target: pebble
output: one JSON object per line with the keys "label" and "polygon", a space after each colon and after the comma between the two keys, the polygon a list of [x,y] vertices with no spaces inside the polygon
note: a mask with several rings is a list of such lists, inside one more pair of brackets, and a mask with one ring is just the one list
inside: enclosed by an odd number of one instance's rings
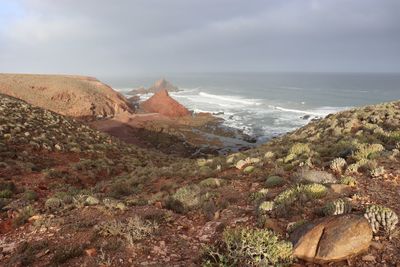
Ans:
{"label": "pebble", "polygon": [[369,254],[370,255],[366,255],[362,257],[363,262],[364,261],[368,261],[375,262],[376,261],[374,256]]}

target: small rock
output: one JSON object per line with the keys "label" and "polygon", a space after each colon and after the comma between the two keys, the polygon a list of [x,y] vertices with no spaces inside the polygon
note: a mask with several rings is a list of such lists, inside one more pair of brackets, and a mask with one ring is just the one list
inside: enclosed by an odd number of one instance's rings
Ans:
{"label": "small rock", "polygon": [[375,241],[372,241],[371,243],[371,247],[377,250],[381,250],[383,249],[383,245],[382,244]]}
{"label": "small rock", "polygon": [[97,255],[97,250],[94,248],[89,248],[91,249],[86,249],[85,252],[86,255],[90,257],[93,257]]}
{"label": "small rock", "polygon": [[342,196],[350,196],[352,192],[352,187],[348,185],[340,184],[332,184],[328,186],[333,192]]}
{"label": "small rock", "polygon": [[297,179],[302,182],[313,183],[327,184],[330,183],[337,183],[337,179],[330,173],[323,171],[316,170],[302,169],[297,175]]}
{"label": "small rock", "polygon": [[368,261],[375,262],[376,260],[374,256],[369,254],[370,255],[366,255],[362,257],[363,262],[364,261]]}

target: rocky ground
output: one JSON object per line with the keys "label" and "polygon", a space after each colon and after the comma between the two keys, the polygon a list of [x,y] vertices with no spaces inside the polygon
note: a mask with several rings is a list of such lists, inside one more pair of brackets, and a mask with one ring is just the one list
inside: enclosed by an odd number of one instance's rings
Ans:
{"label": "rocky ground", "polygon": [[235,151],[252,147],[254,142],[251,137],[238,130],[224,126],[222,119],[216,117],[208,113],[193,114],[185,107],[169,96],[168,90],[159,88],[158,92],[154,94],[151,98],[141,103],[137,109],[135,114],[122,113],[117,115],[112,118],[103,120],[94,120],[89,124],[97,129],[119,138],[129,143],[137,145],[144,148],[153,148],[162,151],[163,153],[188,157],[198,157],[210,154],[215,155]]}
{"label": "rocky ground", "polygon": [[396,102],[362,108],[335,114],[253,149],[225,156],[202,158],[193,160],[182,157],[168,156],[155,150],[138,148],[70,119],[5,96],[0,96],[0,176],[1,180],[0,261],[3,266],[319,266],[398,266],[400,262],[400,237],[397,223],[400,210],[399,200],[400,188],[399,150],[400,144],[400,104]]}

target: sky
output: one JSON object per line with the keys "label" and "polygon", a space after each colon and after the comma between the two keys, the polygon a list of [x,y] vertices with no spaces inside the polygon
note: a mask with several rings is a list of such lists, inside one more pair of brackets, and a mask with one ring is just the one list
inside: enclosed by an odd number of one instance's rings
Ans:
{"label": "sky", "polygon": [[337,72],[400,72],[400,0],[394,0],[114,0],[0,0],[0,72],[81,74],[95,76],[123,76],[145,73],[210,72],[262,71]]}

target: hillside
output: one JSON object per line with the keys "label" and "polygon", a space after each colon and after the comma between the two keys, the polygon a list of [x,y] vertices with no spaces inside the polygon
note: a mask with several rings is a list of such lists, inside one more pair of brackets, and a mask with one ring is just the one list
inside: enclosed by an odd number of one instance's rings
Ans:
{"label": "hillside", "polygon": [[193,160],[163,155],[158,152],[130,145],[61,115],[35,107],[16,99],[0,95],[0,175],[1,179],[0,262],[6,266],[248,266],[305,266],[315,266],[330,262],[330,266],[395,266],[400,260],[400,237],[397,224],[400,207],[398,203],[400,188],[399,148],[400,144],[400,102],[387,103],[342,112],[314,122],[294,132],[271,141],[257,148],[231,155]]}
{"label": "hillside", "polygon": [[52,75],[11,74],[0,74],[0,93],[12,96],[26,101],[33,105],[48,109],[63,115],[71,116],[79,118],[97,116],[106,117],[113,116],[118,113],[125,112],[132,113],[132,109],[129,103],[125,98],[108,86],[94,78],[82,76]]}

